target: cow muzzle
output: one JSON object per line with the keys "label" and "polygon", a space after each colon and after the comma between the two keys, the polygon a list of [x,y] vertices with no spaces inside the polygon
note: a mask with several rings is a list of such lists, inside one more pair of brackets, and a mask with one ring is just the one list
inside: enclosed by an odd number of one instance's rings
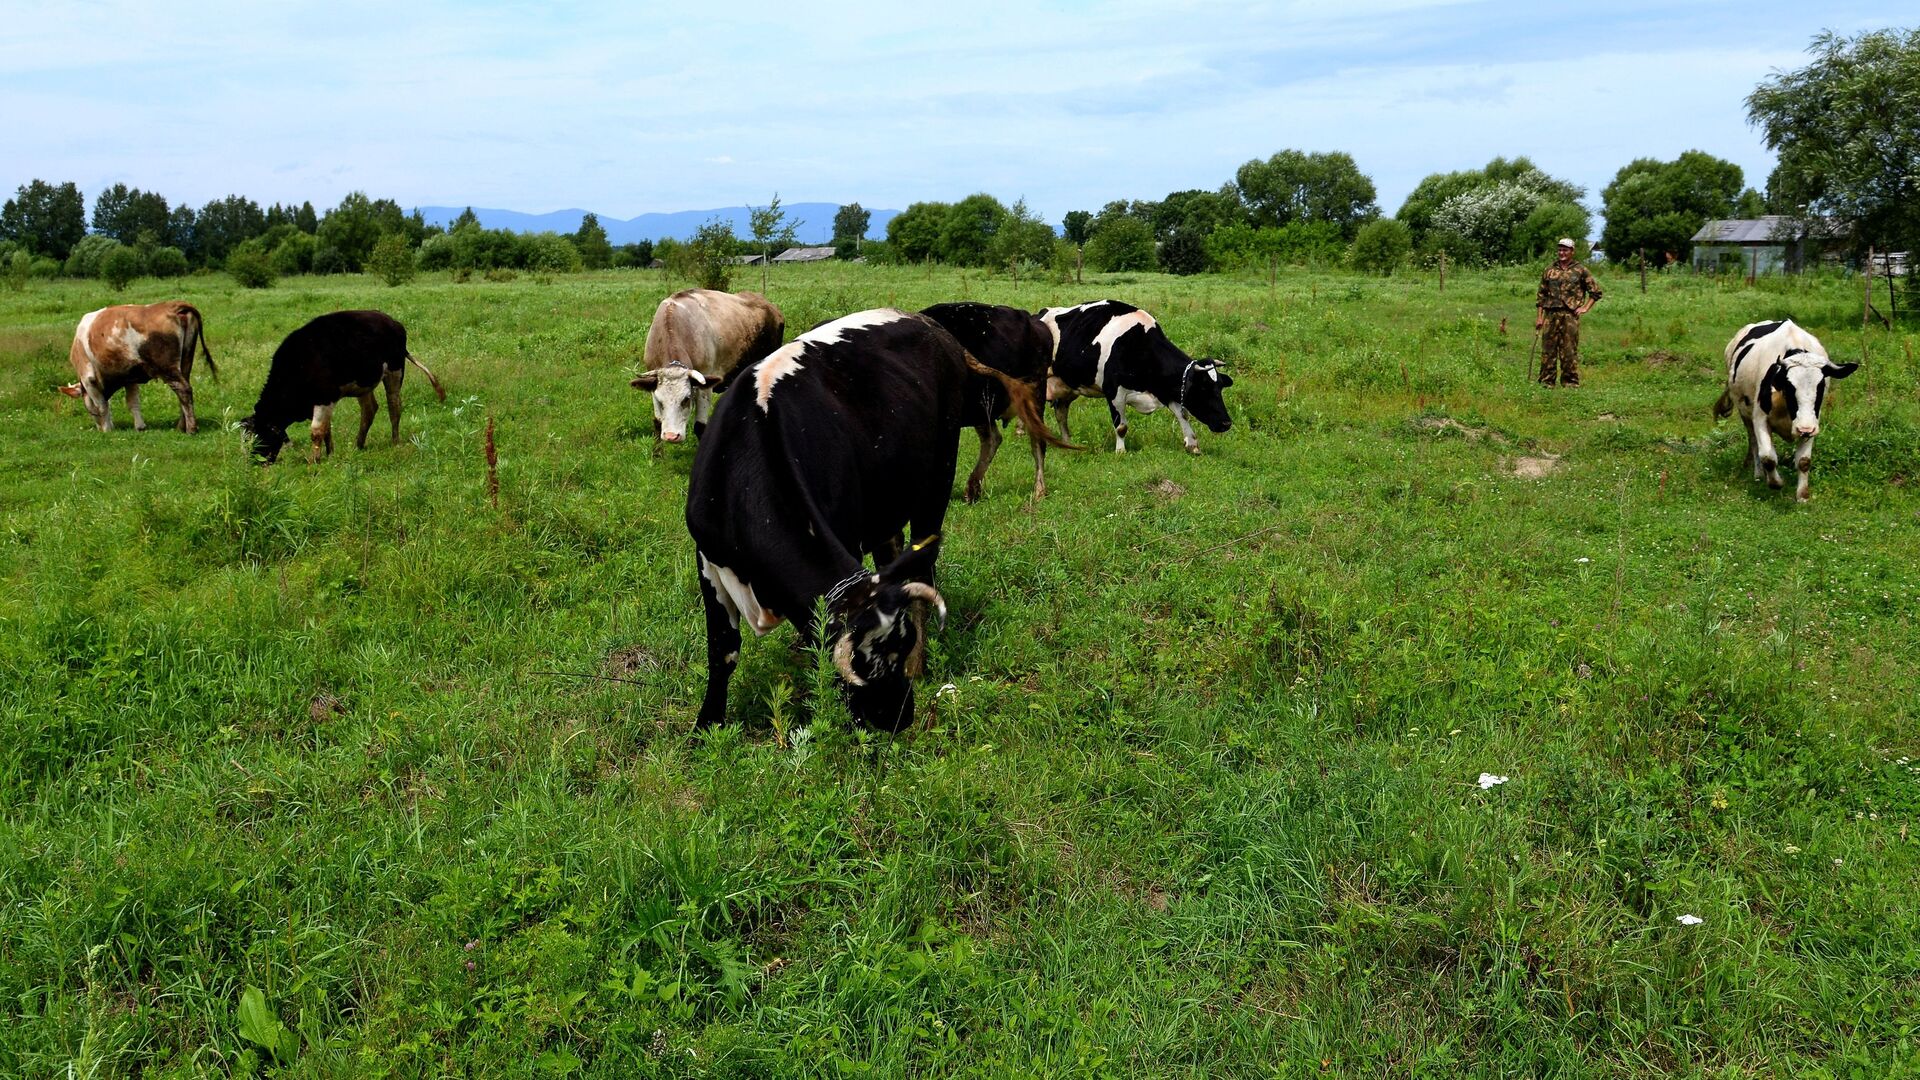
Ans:
{"label": "cow muzzle", "polygon": [[1819,428],[1817,424],[1795,424],[1793,428],[1794,435],[1798,438],[1811,438],[1818,434]]}
{"label": "cow muzzle", "polygon": [[661,431],[660,436],[662,441],[670,443],[679,443],[684,441],[685,437],[684,433],[665,431]]}

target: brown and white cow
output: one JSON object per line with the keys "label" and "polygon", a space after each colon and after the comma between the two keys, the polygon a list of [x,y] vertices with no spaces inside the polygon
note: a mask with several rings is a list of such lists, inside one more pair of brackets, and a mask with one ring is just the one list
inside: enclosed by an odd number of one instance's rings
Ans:
{"label": "brown and white cow", "polygon": [[69,357],[79,381],[61,388],[62,392],[83,400],[101,432],[111,431],[110,397],[124,387],[135,430],[146,430],[139,397],[140,385],[157,378],[166,383],[180,400],[182,429],[190,434],[198,431],[190,379],[196,345],[217,379],[217,367],[204,339],[202,317],[194,305],[175,301],[146,305],[116,305],[88,313],[78,322]]}
{"label": "brown and white cow", "polygon": [[690,423],[696,435],[703,431],[712,410],[712,396],[735,370],[781,348],[785,320],[779,308],[755,292],[729,293],[705,289],[687,289],[665,298],[659,306],[645,340],[644,372],[630,382],[633,387],[651,391],[655,432],[665,442],[683,442]]}

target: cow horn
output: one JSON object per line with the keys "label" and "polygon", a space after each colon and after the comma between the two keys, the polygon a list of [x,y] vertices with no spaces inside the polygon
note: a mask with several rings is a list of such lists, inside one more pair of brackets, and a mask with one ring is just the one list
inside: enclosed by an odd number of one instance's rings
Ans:
{"label": "cow horn", "polygon": [[852,668],[853,642],[851,633],[844,633],[837,641],[832,651],[832,656],[835,666],[845,680],[850,684],[857,687],[863,687],[867,684]]}
{"label": "cow horn", "polygon": [[923,601],[934,605],[939,615],[941,628],[944,629],[947,615],[947,609],[943,596],[931,585],[923,582],[913,581],[902,586],[902,592],[910,598]]}

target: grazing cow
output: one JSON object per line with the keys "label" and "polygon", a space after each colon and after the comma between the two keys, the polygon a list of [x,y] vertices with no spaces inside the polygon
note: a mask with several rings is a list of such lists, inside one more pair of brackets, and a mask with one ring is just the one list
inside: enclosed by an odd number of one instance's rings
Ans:
{"label": "grazing cow", "polygon": [[1857,369],[1858,363],[1833,364],[1819,340],[1789,320],[1748,324],[1735,334],[1724,351],[1728,367],[1726,387],[1714,407],[1715,418],[1723,418],[1737,407],[1748,432],[1748,462],[1753,468],[1753,480],[1765,478],[1772,489],[1784,486],[1771,434],[1797,440],[1794,462],[1797,473],[1796,500],[1808,501],[1813,443],[1820,430],[1819,417],[1829,380],[1846,378]]}
{"label": "grazing cow", "polygon": [[198,432],[190,379],[196,344],[217,380],[218,371],[204,338],[202,317],[193,305],[178,301],[144,305],[111,306],[88,313],[78,323],[69,354],[78,382],[61,387],[62,392],[83,400],[101,432],[111,431],[110,397],[123,386],[136,431],[145,431],[139,396],[140,385],[158,377],[175,392],[181,407],[181,428],[188,433]]}
{"label": "grazing cow", "polygon": [[[853,314],[816,327],[739,373],[735,388],[720,399],[692,464],[686,518],[696,551],[706,624],[709,678],[698,720],[704,726],[724,721],[728,683],[738,659],[742,619],[759,635],[791,619],[805,642],[829,639],[842,693],[856,720],[897,731],[913,718],[912,684],[923,663],[925,607],[945,608],[931,581],[954,475],[970,374],[1000,379],[1030,429],[1040,428],[1039,406],[1026,385],[976,362],[949,333],[924,316],[884,308]],[[815,604],[826,599],[826,626],[815,626]],[[902,552],[903,527],[919,542]],[[876,571],[862,564],[872,554]]]}
{"label": "grazing cow", "polygon": [[1122,302],[1104,299],[1069,308],[1048,308],[1039,316],[1053,335],[1054,351],[1047,391],[1061,435],[1071,440],[1067,413],[1076,397],[1105,397],[1114,424],[1117,452],[1125,452],[1127,406],[1145,415],[1167,406],[1179,423],[1188,453],[1201,453],[1189,415],[1219,434],[1232,426],[1221,392],[1233,382],[1214,359],[1192,359],[1174,345],[1149,313]]}
{"label": "grazing cow", "polygon": [[335,403],[343,397],[357,396],[360,406],[360,426],[355,445],[363,450],[377,409],[373,390],[384,383],[393,443],[397,443],[405,365],[409,361],[423,371],[441,401],[446,393],[433,373],[408,352],[405,326],[380,311],[360,310],[322,314],[288,335],[274,353],[266,380],[253,413],[239,423],[254,439],[255,453],[271,463],[288,440],[286,430],[290,424],[310,418],[311,460],[332,452],[331,419]]}
{"label": "grazing cow", "polygon": [[644,356],[645,371],[629,384],[651,392],[655,433],[664,442],[683,442],[690,422],[696,436],[703,431],[712,409],[712,396],[737,367],[762,358],[780,347],[785,326],[781,310],[756,292],[728,293],[705,289],[687,289],[662,300],[646,337]]}
{"label": "grazing cow", "polygon": [[[960,302],[932,305],[921,312],[944,327],[980,362],[1027,385],[1036,401],[1044,398],[1053,342],[1050,329],[1037,317],[1018,308],[973,302]],[[975,427],[980,439],[979,457],[966,485],[965,498],[969,503],[981,498],[983,479],[1003,439],[995,422],[1018,418],[1013,402],[998,380],[976,375],[969,379],[964,425]],[[1044,462],[1048,441],[1043,431],[1029,431],[1036,473],[1033,498],[1045,497]]]}

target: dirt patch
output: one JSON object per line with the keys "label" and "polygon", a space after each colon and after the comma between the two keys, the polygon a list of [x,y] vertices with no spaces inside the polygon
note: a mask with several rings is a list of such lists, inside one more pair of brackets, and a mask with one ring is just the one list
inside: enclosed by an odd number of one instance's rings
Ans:
{"label": "dirt patch", "polygon": [[1148,490],[1167,502],[1175,501],[1185,496],[1188,491],[1185,487],[1167,478],[1163,478],[1153,483],[1148,485]]}
{"label": "dirt patch", "polygon": [[1643,358],[1646,366],[1655,369],[1660,369],[1687,362],[1687,357],[1665,350],[1656,349],[1650,352]]}
{"label": "dirt patch", "polygon": [[346,712],[344,701],[329,692],[322,691],[312,698],[309,704],[309,716],[311,721],[316,724],[322,723],[332,716]]}
{"label": "dirt patch", "polygon": [[1597,421],[1616,421],[1620,418],[1616,415],[1611,413],[1603,413],[1593,418]]}
{"label": "dirt patch", "polygon": [[615,677],[622,677],[637,672],[658,670],[660,660],[644,645],[635,644],[616,650],[608,656],[603,666],[605,674]]}
{"label": "dirt patch", "polygon": [[1540,479],[1548,477],[1561,470],[1565,466],[1558,455],[1547,454],[1539,456],[1524,456],[1515,459],[1511,466],[1512,475],[1526,479]]}

